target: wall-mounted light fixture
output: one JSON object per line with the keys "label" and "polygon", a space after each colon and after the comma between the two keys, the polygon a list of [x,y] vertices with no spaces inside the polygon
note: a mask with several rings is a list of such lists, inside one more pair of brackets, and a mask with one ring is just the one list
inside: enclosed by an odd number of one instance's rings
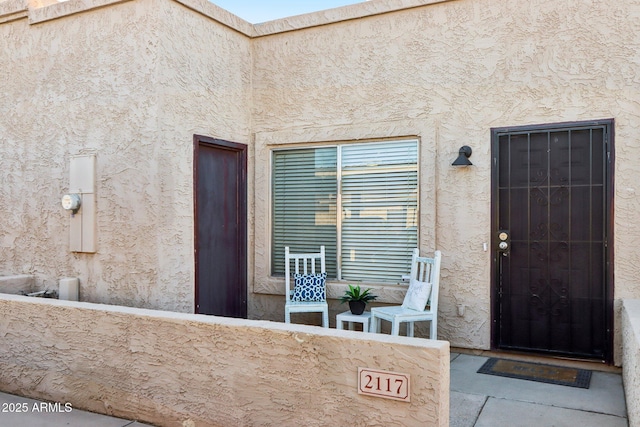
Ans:
{"label": "wall-mounted light fixture", "polygon": [[472,162],[470,162],[469,157],[470,157],[472,153],[472,149],[468,146],[464,145],[466,146],[462,146],[459,150],[459,155],[457,159],[451,164],[454,166],[468,166],[472,165]]}

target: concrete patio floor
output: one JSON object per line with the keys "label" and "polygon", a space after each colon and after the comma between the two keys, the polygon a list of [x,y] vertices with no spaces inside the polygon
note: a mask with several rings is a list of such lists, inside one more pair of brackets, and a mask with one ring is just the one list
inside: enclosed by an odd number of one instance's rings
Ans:
{"label": "concrete patio floor", "polygon": [[[576,367],[593,370],[589,389],[584,389],[502,377],[476,373],[490,356],[454,353],[452,349],[451,362],[450,427],[494,427],[499,426],[522,427],[623,427],[628,426],[626,406],[621,374],[617,369],[591,363],[572,362],[553,359],[529,358],[528,360],[543,363]],[[521,360],[522,358],[504,354],[493,355],[495,357]]]}
{"label": "concrete patio floor", "polygon": [[[589,390],[476,373],[490,356],[451,352],[451,404],[450,427],[494,427],[499,426],[522,427],[628,427],[626,407],[621,375],[617,369],[595,364],[578,364],[570,362],[538,358],[532,361],[553,364],[563,364],[593,370]],[[149,424],[102,415],[74,409],[69,412],[39,412],[32,409],[42,402],[0,392],[0,406],[15,409],[15,404],[26,405],[27,412],[0,412],[0,426],[49,427],[150,427]],[[500,354],[495,357],[519,359],[510,355]]]}

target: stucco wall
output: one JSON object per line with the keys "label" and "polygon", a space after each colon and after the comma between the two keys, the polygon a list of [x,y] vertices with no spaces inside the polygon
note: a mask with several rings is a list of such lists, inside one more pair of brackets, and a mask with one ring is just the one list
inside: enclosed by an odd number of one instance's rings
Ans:
{"label": "stucco wall", "polygon": [[30,275],[11,275],[7,276],[0,276],[0,293],[17,294],[24,293],[28,293],[32,292],[35,283],[34,277]]}
{"label": "stucco wall", "polygon": [[631,426],[640,426],[640,299],[631,300],[627,299],[622,301],[622,323],[621,321],[623,349],[622,355],[623,365],[623,379],[629,424]]}
{"label": "stucco wall", "polygon": [[[25,17],[0,24],[0,52],[7,53],[0,62],[1,87],[0,97],[0,156],[1,204],[7,206],[0,227],[0,274],[34,274],[38,288],[55,287],[60,277],[79,277],[81,300],[192,312],[194,299],[193,218],[193,133],[248,143],[250,112],[246,107],[250,99],[250,41],[247,36],[173,1],[142,0],[123,2],[93,10],[106,2],[72,0],[46,7],[29,9]],[[60,199],[69,187],[69,157],[85,153],[96,153],[97,254],[69,253],[69,214],[60,207]],[[15,18],[28,9],[15,1],[13,12],[6,9],[3,19]]]}
{"label": "stucco wall", "polygon": [[[420,248],[428,252],[439,248],[443,253],[439,335],[457,347],[490,348],[490,278],[491,252],[483,252],[483,243],[491,243],[490,212],[491,182],[490,128],[497,127],[608,118],[616,118],[615,205],[615,299],[640,294],[636,278],[640,273],[636,258],[640,230],[637,226],[638,198],[637,194],[640,112],[640,2],[633,0],[614,2],[555,1],[549,0],[497,2],[489,0],[464,0],[417,6],[409,9],[314,27],[311,17],[291,18],[270,26],[275,33],[255,39],[254,104],[254,127],[256,138],[256,289],[261,292],[278,293],[282,282],[267,278],[269,253],[268,186],[270,149],[288,144],[354,140],[417,135],[420,139]],[[472,167],[461,169],[450,166],[462,144],[473,147]],[[457,316],[458,304],[466,305],[465,316]],[[619,362],[619,332],[616,347]]]}
{"label": "stucco wall", "polygon": [[[285,324],[156,311],[132,308],[33,298],[0,294],[0,310],[3,314],[0,324],[0,390],[33,398],[71,404],[77,408],[148,422],[161,426],[225,426],[294,425],[317,426],[332,425],[449,426],[449,344],[444,342]],[[410,376],[410,403],[357,394],[358,367],[403,373]]]}
{"label": "stucco wall", "polygon": [[[420,246],[424,252],[443,251],[439,336],[459,347],[490,348],[491,253],[482,249],[490,240],[490,127],[615,118],[615,129],[614,260],[616,363],[621,362],[620,299],[640,296],[638,253],[640,229],[637,225],[640,111],[640,1],[522,0],[499,2],[488,0],[379,0],[253,26],[204,0],[66,1],[0,1],[0,52],[8,53],[0,63],[0,104],[0,203],[7,208],[0,224],[0,274],[34,274],[37,288],[54,287],[60,277],[80,277],[82,300],[192,312],[194,296],[192,134],[197,133],[249,144],[249,246],[250,316],[281,321],[283,281],[269,277],[270,237],[269,203],[270,149],[288,145],[412,136],[420,139]],[[97,153],[98,253],[73,255],[67,250],[68,220],[58,201],[68,185],[69,156],[82,153]],[[473,167],[461,169],[450,166],[462,144],[473,147]],[[398,303],[403,297],[398,287],[377,287],[383,303]],[[345,284],[329,287],[329,297],[339,297]],[[345,308],[331,301],[332,314]],[[458,315],[457,305],[467,306],[463,316]]]}

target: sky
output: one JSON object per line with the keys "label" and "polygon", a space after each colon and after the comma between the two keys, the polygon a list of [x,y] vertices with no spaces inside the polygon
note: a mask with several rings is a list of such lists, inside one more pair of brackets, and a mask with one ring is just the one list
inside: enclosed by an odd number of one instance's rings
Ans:
{"label": "sky", "polygon": [[285,17],[338,7],[362,2],[366,0],[209,0],[213,3],[251,23],[255,24]]}

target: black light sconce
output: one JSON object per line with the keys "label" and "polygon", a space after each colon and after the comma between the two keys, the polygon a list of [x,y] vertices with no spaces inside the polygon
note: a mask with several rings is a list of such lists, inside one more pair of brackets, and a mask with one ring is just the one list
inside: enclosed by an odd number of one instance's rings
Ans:
{"label": "black light sconce", "polygon": [[468,146],[464,145],[466,146],[462,146],[459,150],[459,155],[457,159],[452,163],[452,166],[468,166],[473,165],[471,161],[470,163],[469,157],[470,157],[472,153],[472,149]]}

